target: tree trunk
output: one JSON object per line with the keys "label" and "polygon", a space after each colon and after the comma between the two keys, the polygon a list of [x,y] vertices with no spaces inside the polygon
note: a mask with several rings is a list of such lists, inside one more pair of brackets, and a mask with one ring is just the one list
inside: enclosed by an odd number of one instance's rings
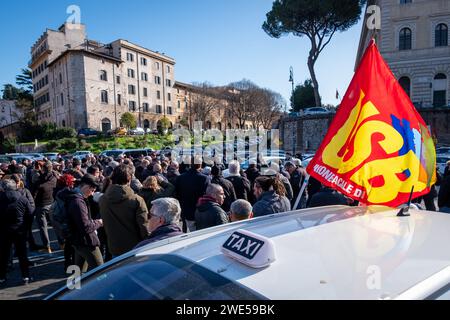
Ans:
{"label": "tree trunk", "polygon": [[313,59],[312,54],[314,53],[310,52],[308,59],[308,67],[313,85],[316,107],[320,107],[321,105],[321,100],[319,92],[319,85],[316,76],[314,68],[315,61]]}

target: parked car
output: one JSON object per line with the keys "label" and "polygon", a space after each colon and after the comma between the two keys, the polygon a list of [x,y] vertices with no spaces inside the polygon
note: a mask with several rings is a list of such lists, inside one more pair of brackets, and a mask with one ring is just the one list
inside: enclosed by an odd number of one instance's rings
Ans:
{"label": "parked car", "polygon": [[100,156],[111,157],[115,159],[122,155],[124,155],[125,151],[126,150],[120,149],[115,149],[113,150],[106,150],[100,153]]}
{"label": "parked car", "polygon": [[0,163],[9,163],[13,160],[12,156],[6,155],[0,155]]}
{"label": "parked car", "polygon": [[450,155],[445,156],[445,155],[440,156],[439,154],[436,159],[437,170],[438,170],[440,174],[444,174],[445,169],[446,165],[447,162],[450,161]]}
{"label": "parked car", "polygon": [[313,107],[309,108],[303,109],[303,115],[314,115],[327,114],[332,113],[331,111],[323,107]]}
{"label": "parked car", "polygon": [[26,153],[23,155],[28,156],[34,158],[36,160],[40,161],[44,159],[44,154],[40,153]]}
{"label": "parked car", "polygon": [[138,127],[134,129],[130,129],[128,132],[128,134],[133,135],[145,135],[146,133],[144,129],[140,127]]}
{"label": "parked car", "polygon": [[122,127],[119,127],[115,129],[108,132],[108,134],[113,135],[122,136],[126,136],[128,134],[128,130],[126,128]]}
{"label": "parked car", "polygon": [[140,157],[141,156],[146,156],[150,155],[150,152],[147,150],[149,149],[131,149],[127,150],[124,150],[124,155],[129,156],[130,156],[134,159],[136,159]]}
{"label": "parked car", "polygon": [[48,160],[52,161],[56,161],[59,157],[60,156],[59,153],[44,153],[44,155]]}
{"label": "parked car", "polygon": [[450,299],[449,283],[450,251],[442,243],[450,243],[450,214],[410,209],[408,216],[398,216],[399,209],[378,206],[360,207],[338,206],[328,206],[275,214],[218,226],[161,240],[133,250],[93,270],[82,277],[75,291],[73,282],[49,296],[47,300],[234,300],[363,300],[439,300]]}
{"label": "parked car", "polygon": [[76,158],[81,160],[82,159],[88,157],[92,157],[94,156],[92,152],[88,151],[78,151],[73,154],[73,158]]}
{"label": "parked car", "polygon": [[441,147],[436,149],[436,154],[437,156],[441,155],[446,154],[450,155],[450,147]]}
{"label": "parked car", "polygon": [[80,137],[95,136],[99,134],[100,134],[100,132],[94,129],[88,128],[83,128],[78,131],[78,136]]}

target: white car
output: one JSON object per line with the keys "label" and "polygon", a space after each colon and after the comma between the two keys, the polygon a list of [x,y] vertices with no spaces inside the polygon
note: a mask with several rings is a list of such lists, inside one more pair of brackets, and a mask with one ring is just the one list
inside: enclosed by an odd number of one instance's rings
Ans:
{"label": "white car", "polygon": [[92,157],[94,156],[92,152],[88,151],[78,151],[73,154],[73,158],[79,159],[79,160],[83,159],[87,157]]}
{"label": "white car", "polygon": [[129,134],[132,135],[145,135],[146,133],[146,132],[143,128],[139,127],[137,127],[137,128],[129,130]]}
{"label": "white car", "polygon": [[162,240],[134,250],[103,265],[82,277],[79,290],[69,290],[66,286],[52,295],[47,299],[78,300],[146,300],[150,299],[199,300],[226,300],[267,299],[286,300],[309,299],[375,299],[450,299],[450,251],[446,245],[450,240],[450,214],[410,209],[409,216],[398,216],[398,210],[379,206],[363,207],[330,206],[271,215],[211,228]]}

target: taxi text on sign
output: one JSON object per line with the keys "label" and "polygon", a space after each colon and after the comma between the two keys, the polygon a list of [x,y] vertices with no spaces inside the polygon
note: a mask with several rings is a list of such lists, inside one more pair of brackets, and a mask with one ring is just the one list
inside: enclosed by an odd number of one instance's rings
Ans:
{"label": "taxi text on sign", "polygon": [[411,191],[414,185],[413,198],[426,194],[436,180],[436,159],[435,148],[427,126],[394,76],[380,54],[373,40],[366,51],[329,129],[316,155],[307,168],[307,172],[325,185],[332,187],[346,195],[365,204],[385,205],[395,207],[407,202]]}

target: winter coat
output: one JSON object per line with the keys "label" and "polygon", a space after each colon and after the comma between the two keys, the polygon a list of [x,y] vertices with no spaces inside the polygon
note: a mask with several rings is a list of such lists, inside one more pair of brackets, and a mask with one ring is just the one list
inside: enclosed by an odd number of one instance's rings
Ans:
{"label": "winter coat", "polygon": [[80,193],[78,189],[69,189],[65,188],[58,193],[56,197],[61,199],[66,204],[66,213],[68,218],[68,222],[71,232],[70,242],[76,246],[85,246],[93,248],[99,246],[100,242],[97,235],[96,230],[101,227],[100,221],[92,219],[87,201]]}
{"label": "winter coat", "polygon": [[225,178],[228,180],[233,184],[237,199],[243,199],[248,201],[249,197],[249,195],[251,192],[251,188],[249,180],[239,175],[235,175]]}
{"label": "winter coat", "polygon": [[42,175],[39,180],[39,185],[37,188],[35,199],[35,203],[36,207],[42,207],[51,205],[54,202],[53,195],[54,188],[56,187],[57,177],[56,173],[52,172]]}
{"label": "winter coat", "polygon": [[160,190],[156,192],[151,189],[143,188],[142,188],[139,194],[144,200],[146,204],[149,211],[150,211],[151,205],[152,207],[151,202],[157,199],[162,198],[169,197],[173,197],[173,196],[175,189],[174,185],[170,183],[163,181],[160,184],[161,188]]}
{"label": "winter coat", "polygon": [[199,230],[219,225],[225,224],[229,222],[227,215],[217,202],[213,198],[208,196],[205,196],[201,198],[200,197],[197,208],[195,212],[195,218],[196,230]]}
{"label": "winter coat", "polygon": [[309,207],[316,207],[332,205],[348,205],[348,202],[346,197],[342,194],[333,189],[326,187],[324,187],[318,192],[313,195],[309,203]]}
{"label": "winter coat", "polygon": [[225,197],[224,198],[224,202],[222,205],[222,209],[226,211],[227,212],[229,211],[232,203],[237,199],[233,184],[228,180],[224,178],[221,176],[217,177],[212,177],[211,182],[211,183],[216,184],[221,186],[224,192]]}
{"label": "winter coat", "polygon": [[29,221],[34,209],[32,205],[28,199],[21,192],[17,190],[10,190],[12,191],[0,192],[0,233],[13,232],[26,232],[26,222]]}
{"label": "winter coat", "polygon": [[253,207],[253,211],[254,217],[264,216],[267,215],[289,211],[291,210],[291,206],[289,200],[284,196],[280,196],[274,191],[269,191],[262,193]]}
{"label": "winter coat", "polygon": [[192,168],[183,174],[178,177],[175,184],[176,192],[177,199],[179,200],[182,212],[181,213],[182,218],[190,221],[194,221],[197,202],[200,197],[204,195],[208,184],[208,177],[200,173],[196,170]]}
{"label": "winter coat", "polygon": [[112,255],[117,256],[127,252],[136,246],[140,242],[147,238],[148,234],[147,226],[148,220],[148,210],[143,198],[135,194],[133,190],[127,185],[117,185],[113,184],[107,189],[105,194],[100,199],[99,203],[101,216],[103,220],[105,230],[107,235],[109,248]]}
{"label": "winter coat", "polygon": [[146,245],[152,243],[172,237],[174,237],[183,234],[183,233],[179,225],[175,224],[167,224],[157,228],[157,229],[152,232],[151,233],[147,239],[138,244],[135,248],[138,248]]}

